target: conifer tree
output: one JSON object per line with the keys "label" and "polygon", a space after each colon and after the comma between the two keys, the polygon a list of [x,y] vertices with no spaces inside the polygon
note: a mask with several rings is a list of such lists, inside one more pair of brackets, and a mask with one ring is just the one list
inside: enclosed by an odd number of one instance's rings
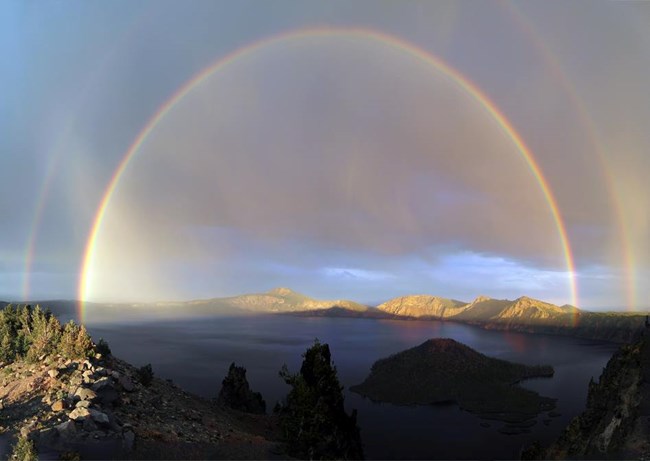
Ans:
{"label": "conifer tree", "polygon": [[359,431],[356,421],[356,409],[350,416],[345,412],[344,405],[343,388],[338,381],[336,369],[332,363],[329,346],[316,341],[303,355],[304,359],[299,373],[293,375],[289,373],[285,364],[279,374],[292,388],[287,397],[285,403],[276,407],[289,455],[304,459],[363,459],[363,453]]}

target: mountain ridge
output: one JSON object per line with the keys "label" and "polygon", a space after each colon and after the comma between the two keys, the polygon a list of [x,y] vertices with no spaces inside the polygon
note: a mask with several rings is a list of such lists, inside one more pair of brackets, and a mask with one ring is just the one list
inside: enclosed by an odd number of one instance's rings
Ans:
{"label": "mountain ridge", "polygon": [[[265,292],[218,298],[202,299],[180,302],[134,303],[85,303],[84,321],[95,322],[109,322],[139,320],[159,320],[213,316],[217,315],[228,316],[271,314],[329,317],[348,317],[405,320],[431,320],[454,321],[489,329],[515,331],[526,333],[561,335],[623,343],[632,340],[638,332],[644,328],[645,313],[613,312],[607,313],[591,312],[568,305],[559,306],[523,295],[515,300],[497,299],[482,295],[469,302],[465,302],[427,294],[399,296],[373,307],[348,300],[318,300],[284,287],[277,287]],[[64,319],[79,319],[78,301],[43,301],[39,303]]]}
{"label": "mountain ridge", "polygon": [[553,304],[526,296],[521,296],[513,301],[495,299],[485,296],[479,296],[471,302],[467,303],[451,299],[428,295],[410,295],[394,298],[379,305],[377,309],[398,316],[403,315],[413,317],[435,317],[447,319],[454,319],[492,321],[508,321],[525,319],[529,321],[542,321],[560,316],[570,320],[582,311],[573,307],[557,306]]}

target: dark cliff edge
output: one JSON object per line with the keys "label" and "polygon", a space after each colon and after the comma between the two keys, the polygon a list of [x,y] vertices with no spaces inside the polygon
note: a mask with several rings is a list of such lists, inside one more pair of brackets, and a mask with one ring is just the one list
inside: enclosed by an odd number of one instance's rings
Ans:
{"label": "dark cliff edge", "polygon": [[532,447],[523,455],[525,459],[647,459],[650,455],[650,340],[647,329],[637,340],[620,348],[609,361],[597,383],[593,381],[589,384],[586,410],[572,421],[565,431],[555,443],[545,450],[538,446]]}

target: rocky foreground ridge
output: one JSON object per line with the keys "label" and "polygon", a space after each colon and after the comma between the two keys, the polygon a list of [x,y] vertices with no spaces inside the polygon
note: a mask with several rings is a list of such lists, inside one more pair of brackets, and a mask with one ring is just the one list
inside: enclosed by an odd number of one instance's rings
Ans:
{"label": "rocky foreground ridge", "polygon": [[251,415],[230,410],[213,401],[191,395],[171,383],[154,377],[148,385],[144,385],[138,369],[118,359],[97,354],[93,358],[82,360],[67,360],[59,355],[43,356],[36,363],[16,362],[0,367],[0,393],[2,430],[10,435],[21,435],[33,441],[39,453],[96,459],[134,459],[153,458],[162,459],[181,458],[262,459],[277,458],[280,448],[272,440],[275,436],[272,417]]}

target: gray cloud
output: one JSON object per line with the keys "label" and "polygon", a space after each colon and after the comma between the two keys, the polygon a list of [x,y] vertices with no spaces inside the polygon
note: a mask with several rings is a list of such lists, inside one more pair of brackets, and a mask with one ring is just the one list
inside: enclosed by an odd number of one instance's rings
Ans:
{"label": "gray cloud", "polygon": [[[567,301],[565,265],[555,226],[535,178],[499,127],[465,94],[432,69],[385,45],[343,38],[307,39],[273,46],[229,66],[185,98],[154,131],[125,173],[108,211],[97,247],[96,272],[103,274],[90,291],[101,297],[160,297],[256,290],[257,286],[288,280],[324,296],[337,290],[327,268],[355,275],[337,285],[363,298],[373,299],[379,284],[359,274],[389,273],[395,291],[450,291],[455,297],[469,298],[497,279],[481,280],[479,267],[487,261],[503,274],[499,295],[535,290],[543,297]],[[272,8],[261,4],[197,2],[189,9],[174,2],[80,6],[73,19],[64,5],[26,6],[9,2],[2,7],[19,27],[3,28],[3,77],[9,103],[0,106],[0,177],[2,181],[0,250],[5,261],[0,295],[19,296],[24,264],[23,256],[50,161],[57,160],[51,186],[42,194],[46,202],[36,240],[34,293],[74,293],[75,279],[96,208],[115,167],[148,118],[191,75],[240,46],[288,29],[315,24],[363,25],[400,36],[442,56],[473,80],[498,104],[530,146],[556,197],[569,233],[584,298],[591,305],[622,305],[628,283],[620,227],[625,230],[636,267],[638,299],[649,294],[641,279],[650,263],[647,188],[650,102],[646,86],[650,72],[647,29],[648,7],[642,4],[601,4],[585,10],[573,4],[517,4],[558,62],[592,120],[604,158],[603,165],[593,151],[593,141],[557,74],[506,8],[463,2],[437,3],[275,3]],[[443,277],[444,273],[462,275],[464,269],[466,290]],[[605,187],[603,175],[610,175],[617,198]]]}

